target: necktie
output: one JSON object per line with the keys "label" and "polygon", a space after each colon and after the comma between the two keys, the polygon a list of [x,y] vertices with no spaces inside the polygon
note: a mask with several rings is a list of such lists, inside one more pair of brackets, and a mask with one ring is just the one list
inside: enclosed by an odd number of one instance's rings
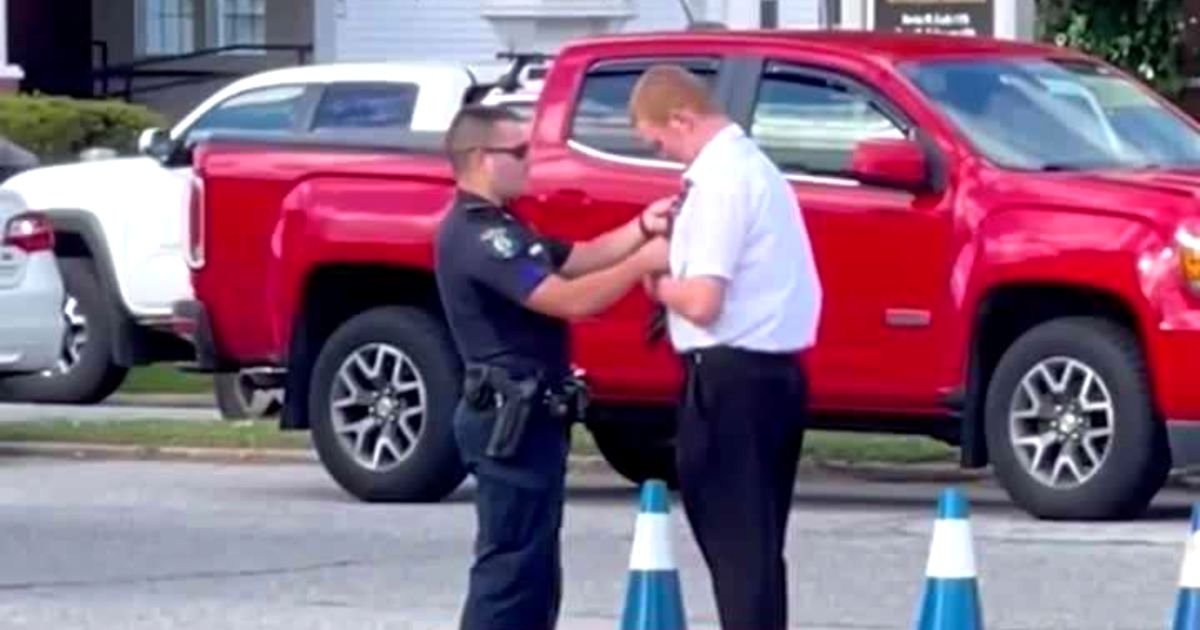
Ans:
{"label": "necktie", "polygon": [[[652,309],[650,319],[647,326],[646,339],[648,344],[652,345],[660,341],[665,335],[667,320],[667,314],[665,306],[661,303],[656,303]],[[675,219],[687,198],[692,184],[691,180],[684,178],[682,189],[675,202],[671,219],[668,224],[668,236],[670,235]]]}

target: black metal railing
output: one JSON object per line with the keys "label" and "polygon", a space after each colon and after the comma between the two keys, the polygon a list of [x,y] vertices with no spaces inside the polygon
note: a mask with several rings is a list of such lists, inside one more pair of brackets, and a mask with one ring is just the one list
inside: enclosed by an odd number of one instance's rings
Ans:
{"label": "black metal railing", "polygon": [[[119,64],[111,64],[108,42],[92,41],[94,70],[92,74],[93,96],[97,98],[109,98],[118,97],[130,102],[136,95],[219,79],[243,77],[249,72],[224,69],[194,69],[162,66],[190,60],[208,58],[215,59],[224,54],[241,52],[262,53],[282,52],[295,54],[297,65],[308,65],[313,52],[312,44],[289,44],[233,45],[201,49],[189,53],[150,56]],[[138,80],[153,80],[149,83],[137,84]]]}

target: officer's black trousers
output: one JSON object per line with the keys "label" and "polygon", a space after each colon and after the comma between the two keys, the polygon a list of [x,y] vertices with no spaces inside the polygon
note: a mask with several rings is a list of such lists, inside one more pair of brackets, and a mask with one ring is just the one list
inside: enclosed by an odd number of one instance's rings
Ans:
{"label": "officer's black trousers", "polygon": [[684,354],[686,379],[681,402],[677,442],[678,472],[683,508],[710,571],[721,624],[727,630],[782,630],[787,626],[787,583],[784,556],[785,536],[805,424],[808,384],[794,356],[749,352],[725,346]]}
{"label": "officer's black trousers", "polygon": [[470,570],[467,596],[460,622],[462,630],[550,630],[556,626],[561,596],[560,533],[562,518],[568,438],[562,423],[544,416],[530,419],[523,439],[514,457],[502,461],[487,457],[485,451],[495,420],[494,412],[478,412],[461,403],[455,413],[455,433],[464,463],[477,482],[476,506],[477,526],[474,561]]}

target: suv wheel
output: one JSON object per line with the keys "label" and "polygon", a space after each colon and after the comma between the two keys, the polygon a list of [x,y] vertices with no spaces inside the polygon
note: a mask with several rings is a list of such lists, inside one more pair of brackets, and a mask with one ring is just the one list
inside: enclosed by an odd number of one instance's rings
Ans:
{"label": "suv wheel", "polygon": [[1086,519],[1127,518],[1141,513],[1165,481],[1171,465],[1163,424],[1155,417],[1140,347],[1131,332],[1111,322],[1093,318],[1065,318],[1041,324],[1020,337],[1003,356],[994,373],[986,400],[986,436],[994,469],[1016,504],[1039,518]]}
{"label": "suv wheel", "polygon": [[66,297],[62,314],[66,322],[62,352],[57,366],[40,374],[5,379],[0,386],[0,398],[43,403],[88,404],[100,402],[119,388],[127,373],[127,368],[115,364],[112,359],[113,323],[108,315],[107,305],[91,261],[85,258],[60,258],[58,262],[62,275]]}
{"label": "suv wheel", "polygon": [[465,477],[452,426],[452,416],[460,395],[461,371],[448,331],[442,323],[419,309],[404,307],[381,307],[359,314],[341,325],[325,343],[314,366],[309,405],[313,439],[320,458],[331,475],[345,490],[364,501],[438,501],[458,487]]}

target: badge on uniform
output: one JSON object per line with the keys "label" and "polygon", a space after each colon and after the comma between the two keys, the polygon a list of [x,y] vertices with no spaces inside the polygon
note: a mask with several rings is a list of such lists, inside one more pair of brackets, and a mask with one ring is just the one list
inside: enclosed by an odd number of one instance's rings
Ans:
{"label": "badge on uniform", "polygon": [[493,254],[498,258],[502,260],[507,260],[513,258],[516,254],[519,248],[517,241],[509,232],[507,228],[503,227],[494,227],[483,231],[481,234],[481,240],[488,244]]}

